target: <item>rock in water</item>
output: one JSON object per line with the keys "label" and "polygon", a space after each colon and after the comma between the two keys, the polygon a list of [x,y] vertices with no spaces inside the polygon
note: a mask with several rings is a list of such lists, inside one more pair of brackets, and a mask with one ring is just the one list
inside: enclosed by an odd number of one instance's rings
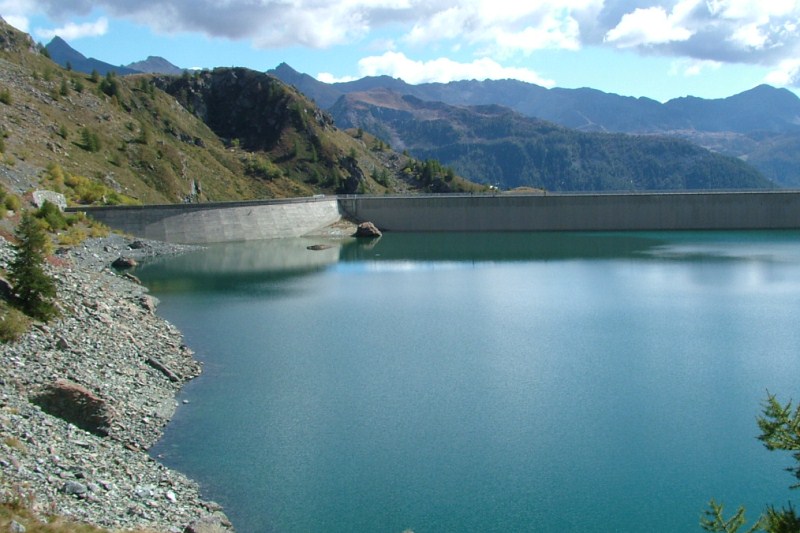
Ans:
{"label": "rock in water", "polygon": [[355,236],[361,238],[369,238],[380,237],[382,234],[380,230],[371,222],[363,222],[358,225]]}

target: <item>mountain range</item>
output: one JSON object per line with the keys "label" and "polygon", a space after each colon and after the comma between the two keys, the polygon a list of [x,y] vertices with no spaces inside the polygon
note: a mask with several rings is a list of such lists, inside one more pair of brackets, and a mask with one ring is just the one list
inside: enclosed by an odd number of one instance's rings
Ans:
{"label": "mountain range", "polygon": [[246,69],[223,68],[212,71],[182,71],[181,75],[145,74],[118,75],[112,70],[102,76],[60,66],[40,44],[0,19],[0,187],[23,196],[40,187],[63,193],[72,205],[91,204],[199,202],[304,196],[339,193],[411,193],[419,191],[478,191],[484,188],[455,176],[452,172],[387,148],[375,149],[378,140],[366,133],[358,136],[334,126],[331,118],[299,92],[267,74]]}
{"label": "mountain range", "polygon": [[[549,121],[578,131],[670,136],[683,139],[716,152],[746,161],[762,172],[767,178],[784,187],[800,187],[800,98],[790,91],[763,85],[724,99],[680,98],[663,103],[647,98],[626,97],[587,88],[575,89],[554,88],[550,89],[517,80],[475,80],[413,85],[387,76],[367,77],[354,81],[328,84],[321,82],[283,63],[269,73],[298,88],[324,109],[332,109],[343,96],[387,89],[398,94],[414,96],[420,100],[441,102],[454,106],[502,105],[525,116]],[[374,126],[363,126],[368,132]]]}
{"label": "mountain range", "polygon": [[95,72],[103,76],[110,72],[120,75],[125,75],[141,73],[150,73],[180,75],[184,70],[174,65],[165,59],[157,56],[150,56],[145,60],[132,63],[126,66],[116,66],[94,58],[88,58],[73,48],[61,38],[56,36],[46,45],[45,49],[53,61],[64,67],[88,74]]}
{"label": "mountain range", "polygon": [[[370,77],[346,83],[325,84],[284,64],[266,74],[243,69],[216,69],[188,74],[160,57],[122,67],[137,73],[167,66],[169,76],[156,76],[151,82],[177,99],[184,107],[213,129],[220,138],[283,164],[284,172],[311,185],[351,191],[366,179],[384,176],[378,168],[351,183],[329,181],[325,168],[338,168],[335,174],[349,175],[346,156],[321,165],[318,158],[335,155],[308,125],[314,122],[332,132],[344,127],[376,155],[392,147],[435,164],[404,169],[420,177],[425,169],[438,169],[439,178],[455,174],[443,165],[476,182],[513,187],[524,186],[560,190],[631,190],[721,188],[759,188],[789,185],[798,172],[791,149],[800,137],[798,99],[788,91],[763,86],[725,100],[680,99],[662,104],[651,99],[624,97],[590,89],[549,89],[513,80],[411,85],[389,77]],[[46,46],[51,58],[78,71],[98,70],[96,59],[87,59],[57,37]],[[293,86],[319,106],[310,122],[297,109],[311,109],[305,104],[291,103],[274,80]],[[450,190],[441,179],[430,190]],[[283,134],[288,126],[293,132],[289,145]],[[278,133],[269,133],[276,122],[283,125]],[[107,64],[106,72],[127,73]]]}
{"label": "mountain range", "polygon": [[754,169],[740,160],[715,153],[681,139],[665,136],[616,134],[580,131],[530,117],[499,105],[457,106],[423,100],[384,88],[341,96],[330,110],[338,126],[361,128],[389,141],[394,148],[407,150],[421,159],[435,159],[452,166],[457,173],[472,179],[481,179],[505,189],[528,187],[557,191],[584,190],[666,190],[732,188],[760,188],[769,186],[769,182]]}

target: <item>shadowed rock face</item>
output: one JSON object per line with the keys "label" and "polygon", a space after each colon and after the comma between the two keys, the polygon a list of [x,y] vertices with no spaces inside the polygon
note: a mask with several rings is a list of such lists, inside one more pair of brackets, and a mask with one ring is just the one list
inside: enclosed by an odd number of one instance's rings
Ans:
{"label": "shadowed rock face", "polygon": [[63,379],[59,379],[47,386],[38,394],[32,398],[33,403],[39,405],[45,412],[69,422],[82,429],[99,436],[107,436],[113,419],[113,412],[106,402],[81,385]]}

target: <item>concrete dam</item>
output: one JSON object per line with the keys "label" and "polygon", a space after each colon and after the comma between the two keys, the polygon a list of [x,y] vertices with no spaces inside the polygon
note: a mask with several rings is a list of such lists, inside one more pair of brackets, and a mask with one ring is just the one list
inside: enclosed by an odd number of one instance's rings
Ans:
{"label": "concrete dam", "polygon": [[368,196],[327,196],[281,200],[138,206],[74,207],[67,211],[81,211],[112,228],[140,237],[170,242],[199,244],[302,236],[323,228],[345,217],[358,221],[370,221],[383,231],[410,232],[441,231],[449,232],[566,231],[755,230],[800,229],[800,191],[749,191],[745,192],[699,192],[592,194],[544,194],[516,195],[512,194]]}

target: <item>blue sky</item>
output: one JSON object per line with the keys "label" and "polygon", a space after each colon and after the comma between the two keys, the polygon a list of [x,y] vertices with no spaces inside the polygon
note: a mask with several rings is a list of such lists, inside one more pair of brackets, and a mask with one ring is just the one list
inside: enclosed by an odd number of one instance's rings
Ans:
{"label": "blue sky", "polygon": [[688,95],[720,99],[764,83],[800,92],[800,3],[796,0],[540,0],[526,3],[519,0],[345,0],[337,2],[313,0],[0,0],[0,16],[44,44],[58,34],[84,55],[116,64],[127,64],[156,54],[181,67],[243,66],[264,71],[286,62],[297,70],[326,81],[353,79],[367,75],[390,75],[414,83],[462,79],[515,78],[549,87],[590,87],[627,96],[643,96],[662,101]]}

